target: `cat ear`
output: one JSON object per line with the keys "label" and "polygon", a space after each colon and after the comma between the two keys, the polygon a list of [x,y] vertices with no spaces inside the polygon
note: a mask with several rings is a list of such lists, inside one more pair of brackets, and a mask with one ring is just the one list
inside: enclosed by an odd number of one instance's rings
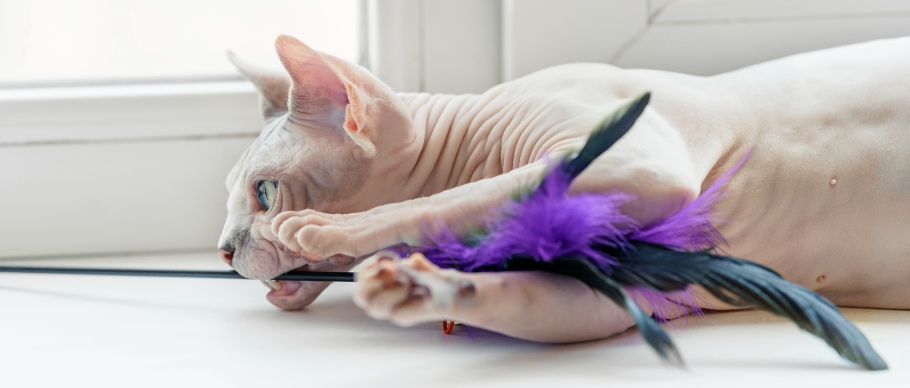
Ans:
{"label": "cat ear", "polygon": [[288,95],[291,85],[291,80],[285,75],[279,72],[259,67],[248,63],[242,60],[233,53],[229,51],[227,55],[232,64],[238,69],[241,74],[255,85],[259,91],[262,116],[266,119],[284,114],[288,111]]}
{"label": "cat ear", "polygon": [[356,82],[356,75],[345,67],[351,66],[336,58],[317,52],[293,37],[282,35],[276,39],[276,48],[278,55],[292,80],[289,106],[292,117],[309,127],[324,128],[331,130],[342,130],[370,155],[375,154],[375,146],[364,129],[367,101],[368,97]]}

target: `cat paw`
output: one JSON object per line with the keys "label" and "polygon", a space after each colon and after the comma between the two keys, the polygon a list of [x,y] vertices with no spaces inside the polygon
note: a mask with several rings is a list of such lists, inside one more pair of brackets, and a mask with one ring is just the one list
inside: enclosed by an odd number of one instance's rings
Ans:
{"label": "cat paw", "polygon": [[301,211],[291,211],[278,214],[272,221],[270,227],[271,234],[284,246],[286,250],[303,256],[307,261],[317,263],[327,259],[349,261],[375,251],[360,251],[363,230],[362,213],[340,214],[329,214],[308,209]]}
{"label": "cat paw", "polygon": [[399,261],[385,254],[380,253],[367,261],[356,275],[357,287],[354,298],[355,303],[374,319],[387,320],[399,326],[412,326],[416,324],[444,319],[454,319],[454,309],[472,300],[476,295],[474,284],[466,278],[465,274],[454,270],[442,270],[428,261],[422,254],[416,253],[407,258]]}

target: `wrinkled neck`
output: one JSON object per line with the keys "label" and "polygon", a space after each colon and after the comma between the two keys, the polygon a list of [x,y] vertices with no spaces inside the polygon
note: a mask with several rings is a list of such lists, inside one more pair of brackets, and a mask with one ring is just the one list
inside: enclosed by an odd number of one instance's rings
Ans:
{"label": "wrinkled neck", "polygon": [[489,133],[481,133],[484,121],[474,110],[479,100],[478,95],[455,95],[416,93],[400,94],[412,115],[416,134],[415,141],[420,142],[421,147],[413,162],[404,192],[412,198],[434,194],[470,181],[474,174],[471,155],[477,147],[477,142],[486,140]]}

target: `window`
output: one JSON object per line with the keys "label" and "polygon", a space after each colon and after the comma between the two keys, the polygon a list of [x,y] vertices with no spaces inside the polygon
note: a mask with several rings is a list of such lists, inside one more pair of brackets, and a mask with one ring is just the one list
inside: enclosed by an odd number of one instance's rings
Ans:
{"label": "window", "polygon": [[[230,49],[249,62],[280,69],[273,43],[278,34],[293,35],[311,46],[354,62],[359,62],[362,25],[361,0],[242,0],[1,0],[0,5],[0,149],[0,187],[3,247],[0,258],[25,258],[145,252],[200,251],[214,257],[214,249],[224,221],[226,196],[223,182],[228,171],[262,127],[255,89],[238,74],[224,54]],[[65,232],[50,240],[44,237],[48,225]]]}
{"label": "window", "polygon": [[0,85],[7,88],[45,85],[137,83],[183,80],[212,80],[240,78],[224,55],[230,49],[248,61],[279,67],[273,44],[275,37],[282,33],[293,35],[313,47],[354,62],[360,62],[360,0],[274,0],[264,1],[220,0],[147,0],[131,1],[109,0],[4,0],[0,5]]}

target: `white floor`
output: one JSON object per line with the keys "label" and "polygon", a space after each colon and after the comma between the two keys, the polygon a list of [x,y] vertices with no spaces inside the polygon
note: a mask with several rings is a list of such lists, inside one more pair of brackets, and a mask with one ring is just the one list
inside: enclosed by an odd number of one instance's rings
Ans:
{"label": "white floor", "polygon": [[[444,335],[436,323],[405,329],[369,319],[350,301],[351,284],[336,284],[307,311],[282,313],[264,299],[265,287],[254,281],[0,274],[0,387],[116,387],[153,386],[157,387],[414,386],[668,386],[677,387],[699,386],[907,386],[910,381],[910,311],[845,309],[845,314],[861,328],[892,367],[886,372],[864,372],[847,364],[822,343],[787,322],[765,313],[752,311],[712,314],[677,323],[672,333],[687,362],[685,371],[662,365],[634,330],[607,340],[563,346],[542,345],[511,339],[490,332],[458,326],[452,335]],[[42,260],[30,264],[224,269],[212,254],[93,259]]]}

